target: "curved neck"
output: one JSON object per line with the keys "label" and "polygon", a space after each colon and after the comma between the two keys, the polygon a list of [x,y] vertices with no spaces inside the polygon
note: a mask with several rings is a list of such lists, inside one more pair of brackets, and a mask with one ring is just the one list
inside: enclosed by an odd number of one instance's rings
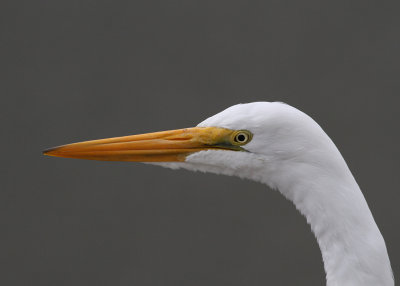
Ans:
{"label": "curved neck", "polygon": [[195,153],[187,157],[184,165],[169,164],[161,163],[162,166],[174,168],[183,167],[187,169],[242,177],[263,183],[274,189],[278,189],[284,196],[293,202],[298,210],[305,216],[315,235],[322,253],[328,286],[393,286],[394,282],[389,259],[383,238],[374,220],[363,195],[342,156],[330,139],[326,136],[323,143],[311,150],[304,150],[290,154],[283,152],[272,152],[268,154],[259,154],[243,152],[236,152],[227,157],[224,151],[211,150]]}
{"label": "curved neck", "polygon": [[264,182],[280,191],[286,197],[293,202],[298,210],[305,216],[315,235],[322,253],[328,286],[374,286],[379,285],[390,286],[394,285],[390,263],[384,240],[375,222],[362,193],[343,159],[339,153],[339,158],[323,164],[311,164],[301,160],[284,164],[286,177],[282,177],[280,168],[268,171],[268,182]]}

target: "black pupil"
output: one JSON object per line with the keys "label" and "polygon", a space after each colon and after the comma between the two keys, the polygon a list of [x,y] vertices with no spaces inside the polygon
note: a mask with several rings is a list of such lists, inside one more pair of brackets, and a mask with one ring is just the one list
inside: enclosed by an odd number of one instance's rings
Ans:
{"label": "black pupil", "polygon": [[242,134],[240,134],[237,136],[237,140],[240,142],[244,142],[246,140],[246,136]]}

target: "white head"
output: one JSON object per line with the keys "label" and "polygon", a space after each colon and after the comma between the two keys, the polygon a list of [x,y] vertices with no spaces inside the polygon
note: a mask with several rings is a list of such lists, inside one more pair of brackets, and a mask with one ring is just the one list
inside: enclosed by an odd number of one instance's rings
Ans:
{"label": "white head", "polygon": [[242,130],[251,132],[252,136],[246,144],[241,145],[243,150],[209,149],[189,154],[183,163],[156,163],[160,165],[173,168],[182,168],[237,176],[266,183],[273,188],[279,188],[282,180],[286,180],[295,173],[301,177],[301,171],[307,172],[311,169],[322,168],[331,173],[343,173],[343,167],[347,168],[343,160],[337,160],[338,151],[333,143],[314,120],[304,113],[293,107],[281,102],[255,102],[251,103],[234,105],[200,123],[197,127],[215,127],[238,131]]}

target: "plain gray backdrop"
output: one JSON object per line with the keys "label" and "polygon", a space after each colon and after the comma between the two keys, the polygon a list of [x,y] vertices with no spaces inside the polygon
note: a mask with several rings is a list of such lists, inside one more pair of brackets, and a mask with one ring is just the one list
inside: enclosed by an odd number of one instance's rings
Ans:
{"label": "plain gray backdrop", "polygon": [[399,184],[400,22],[398,1],[280,1],[274,0],[252,1],[170,1],[0,1],[1,182],[0,201],[0,285],[140,285],[195,285],[325,285],[322,260],[316,241],[305,220],[279,193],[259,184],[230,177],[170,170],[138,163],[112,163],[43,157],[40,152],[45,148],[76,141],[195,126],[198,122],[234,104],[255,101],[283,101],[308,113],[320,124],[338,146],[361,187],[387,243],[395,277],[400,277]]}

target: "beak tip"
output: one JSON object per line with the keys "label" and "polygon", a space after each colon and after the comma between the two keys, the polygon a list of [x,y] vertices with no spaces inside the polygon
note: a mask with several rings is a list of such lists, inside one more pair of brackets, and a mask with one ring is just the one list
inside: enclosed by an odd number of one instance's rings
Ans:
{"label": "beak tip", "polygon": [[57,149],[58,148],[56,148],[52,147],[54,148],[49,148],[42,151],[42,154],[47,156],[51,156],[53,151]]}

